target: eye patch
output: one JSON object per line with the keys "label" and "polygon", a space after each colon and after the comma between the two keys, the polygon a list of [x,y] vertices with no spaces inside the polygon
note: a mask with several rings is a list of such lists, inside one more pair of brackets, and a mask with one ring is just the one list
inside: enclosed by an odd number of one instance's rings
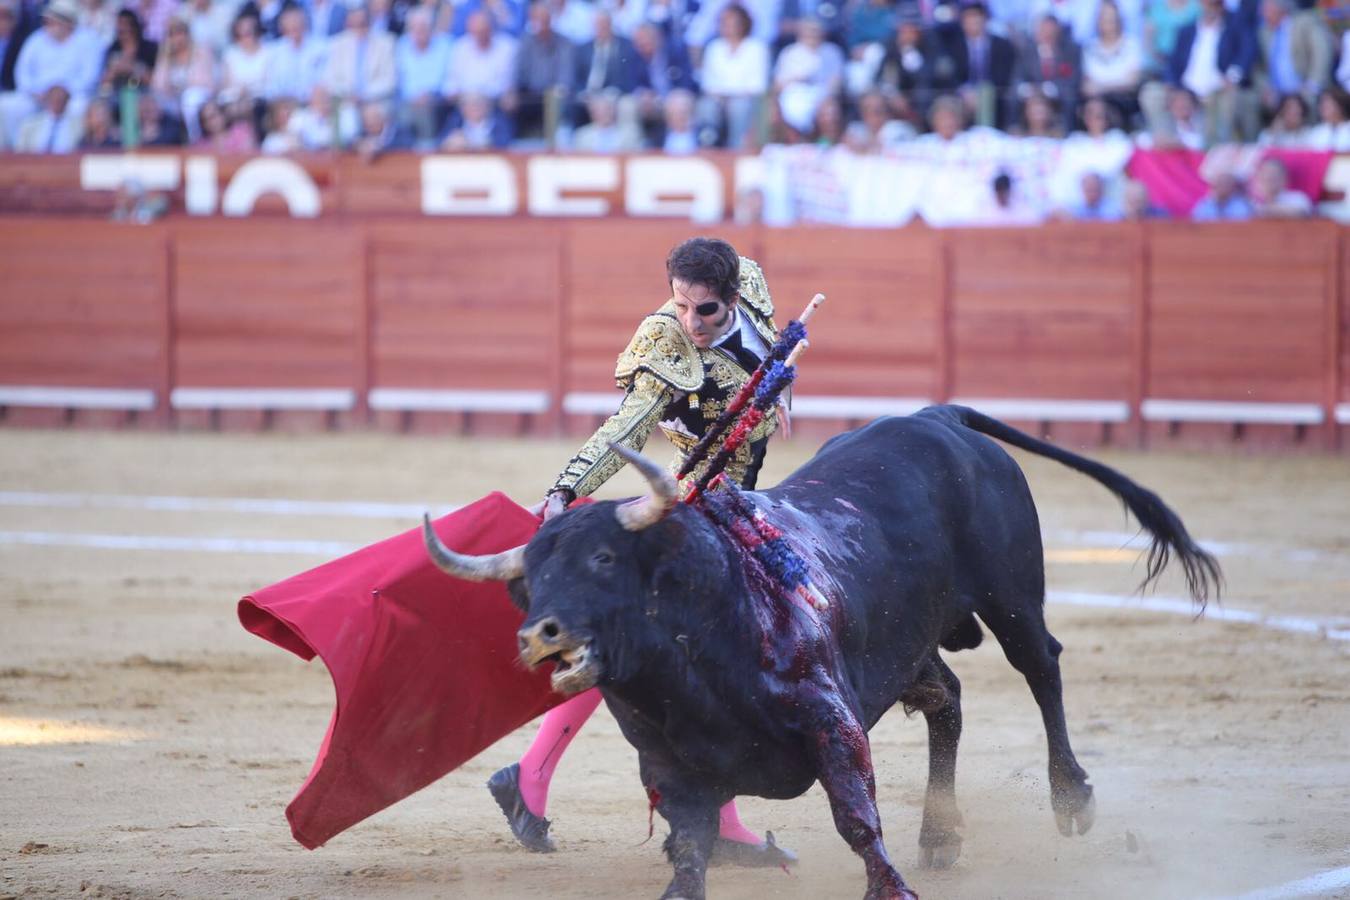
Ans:
{"label": "eye patch", "polygon": [[716,300],[712,300],[695,305],[694,310],[699,316],[710,316],[717,312],[720,306],[720,301]]}

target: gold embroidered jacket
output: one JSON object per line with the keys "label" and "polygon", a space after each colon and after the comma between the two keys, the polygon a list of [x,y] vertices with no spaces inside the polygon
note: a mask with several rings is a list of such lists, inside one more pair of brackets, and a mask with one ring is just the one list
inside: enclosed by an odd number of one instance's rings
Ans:
{"label": "gold embroidered jacket", "polygon": [[[568,462],[552,489],[570,491],[576,496],[590,495],[622,467],[625,461],[606,446],[612,441],[640,451],[658,425],[679,451],[672,469],[694,446],[752,374],[741,366],[730,352],[716,348],[699,349],[679,325],[672,300],[644,319],[616,363],[616,385],[626,393],[617,412],[608,419]],[[777,336],[770,293],[759,265],[743,256],[740,260],[740,315],[745,315],[768,347],[773,345]],[[726,466],[726,475],[744,487],[753,489],[770,434],[777,428],[777,416],[766,416]],[[686,480],[695,481],[705,467],[701,464]]]}

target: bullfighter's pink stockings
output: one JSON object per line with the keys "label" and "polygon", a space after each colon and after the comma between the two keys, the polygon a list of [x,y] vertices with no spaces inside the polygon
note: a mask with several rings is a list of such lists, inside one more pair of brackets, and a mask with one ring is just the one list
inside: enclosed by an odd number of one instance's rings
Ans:
{"label": "bullfighter's pink stockings", "polygon": [[[549,784],[565,750],[601,702],[601,693],[593,688],[570,699],[546,713],[534,740],[520,760],[520,791],[526,805],[534,815],[544,817],[546,810]],[[724,805],[719,812],[719,836],[732,841],[758,845],[763,843],[763,839],[741,824],[734,800]]]}

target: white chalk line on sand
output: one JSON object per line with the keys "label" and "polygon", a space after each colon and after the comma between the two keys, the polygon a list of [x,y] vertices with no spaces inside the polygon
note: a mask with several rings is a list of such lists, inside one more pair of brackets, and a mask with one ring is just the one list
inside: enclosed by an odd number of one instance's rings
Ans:
{"label": "white chalk line on sand", "polygon": [[[254,554],[310,555],[332,558],[354,552],[360,545],[337,541],[140,535],[26,531],[0,531],[0,545],[67,547],[90,549]],[[1204,614],[1207,619],[1253,625],[1267,629],[1302,634],[1340,641],[1350,641],[1350,621],[1268,614],[1212,604]],[[1056,605],[1140,610],[1196,617],[1195,607],[1189,599],[1157,596],[1131,596],[1065,591],[1047,591],[1047,602]]]}
{"label": "white chalk line on sand", "polygon": [[[418,520],[425,510],[438,517],[460,507],[452,505],[428,506],[424,504],[374,501],[331,501],[278,498],[204,497],[161,495],[127,495],[59,492],[0,491],[0,506],[60,509],[85,509],[181,512],[236,513],[259,515],[396,519]],[[1249,556],[1275,557],[1290,562],[1313,562],[1332,559],[1350,560],[1346,555],[1307,549],[1282,549],[1247,543],[1200,541],[1201,546],[1218,557]],[[1044,533],[1046,541],[1081,546],[1147,550],[1149,538],[1141,532],[1052,529]]]}
{"label": "white chalk line on sand", "polygon": [[1231,900],[1286,900],[1286,898],[1295,898],[1319,896],[1330,896],[1332,891],[1350,887],[1350,866],[1323,872],[1281,885],[1242,894]]}

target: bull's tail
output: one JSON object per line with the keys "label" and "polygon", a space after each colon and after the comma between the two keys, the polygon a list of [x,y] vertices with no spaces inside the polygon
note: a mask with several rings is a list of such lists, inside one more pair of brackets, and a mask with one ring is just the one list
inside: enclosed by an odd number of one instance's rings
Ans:
{"label": "bull's tail", "polygon": [[1216,599],[1222,587],[1223,578],[1218,562],[1192,539],[1180,518],[1159,496],[1109,467],[1026,434],[998,420],[966,407],[951,405],[940,408],[967,427],[1022,449],[1051,459],[1093,478],[1115,494],[1150,534],[1151,544],[1148,552],[1146,574],[1140,588],[1157,579],[1175,553],[1181,562],[1191,597],[1203,611],[1212,591]]}

